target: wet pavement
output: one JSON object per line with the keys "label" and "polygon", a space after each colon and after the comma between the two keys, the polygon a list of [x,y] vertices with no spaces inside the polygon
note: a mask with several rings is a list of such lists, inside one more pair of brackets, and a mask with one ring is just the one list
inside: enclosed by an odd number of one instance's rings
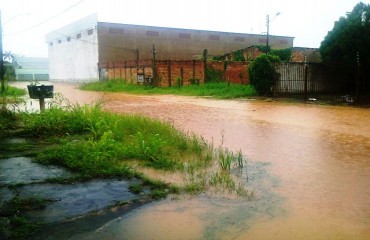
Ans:
{"label": "wet pavement", "polygon": [[45,209],[41,210],[29,211],[25,215],[36,222],[49,222],[47,223],[62,221],[87,214],[107,207],[123,201],[130,201],[140,199],[139,195],[134,194],[129,191],[129,186],[131,182],[115,179],[94,180],[82,183],[64,184],[53,184],[44,181],[51,178],[67,179],[75,175],[62,168],[54,166],[45,166],[32,162],[30,158],[26,157],[11,157],[13,158],[0,159],[0,203],[7,201],[16,196],[23,198],[29,198],[29,197],[45,199],[49,201]]}
{"label": "wet pavement", "polygon": [[[95,233],[101,239],[334,239],[370,239],[370,110],[363,108],[288,103],[272,101],[250,100],[219,100],[191,97],[167,96],[138,96],[116,93],[99,93],[80,91],[70,84],[55,84],[56,91],[60,91],[73,102],[90,103],[94,100],[104,99],[104,108],[110,111],[122,113],[139,113],[170,122],[185,131],[193,132],[216,144],[220,144],[223,138],[223,145],[234,151],[241,149],[251,164],[267,164],[268,177],[262,177],[254,188],[260,197],[250,203],[242,199],[214,196],[200,196],[173,200],[169,199],[144,206],[103,224],[95,230],[75,235],[81,239],[92,239]],[[262,206],[259,211],[246,211],[253,204]],[[274,195],[263,194],[266,189]]]}

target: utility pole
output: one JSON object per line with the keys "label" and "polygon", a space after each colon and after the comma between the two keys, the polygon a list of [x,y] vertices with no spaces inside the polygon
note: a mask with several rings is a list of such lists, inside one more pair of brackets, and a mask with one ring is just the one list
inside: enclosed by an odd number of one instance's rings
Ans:
{"label": "utility pole", "polygon": [[358,51],[357,53],[357,70],[356,74],[357,72],[356,81],[356,96],[355,101],[358,105],[360,102],[360,86],[361,76],[360,59],[360,55]]}
{"label": "utility pole", "polygon": [[156,79],[157,81],[156,76],[157,78],[156,73],[156,53],[155,46],[153,43],[152,47],[153,61],[152,67],[153,75],[152,85],[153,83],[155,87],[156,84]]}
{"label": "utility pole", "polygon": [[1,13],[1,9],[0,11],[0,73],[1,89],[1,93],[3,93],[5,92],[5,88],[4,71],[3,54],[3,49],[2,34],[2,30]]}
{"label": "utility pole", "polygon": [[266,54],[268,54],[269,50],[269,23],[270,25],[269,15],[267,15],[266,18],[267,33],[266,44]]}
{"label": "utility pole", "polygon": [[270,46],[269,48],[269,26],[271,21],[273,21],[276,17],[280,15],[280,12],[278,12],[272,19],[270,22],[270,18],[269,15],[270,14],[266,15],[266,22],[267,30],[266,34],[267,32],[266,39],[266,54],[268,54]]}

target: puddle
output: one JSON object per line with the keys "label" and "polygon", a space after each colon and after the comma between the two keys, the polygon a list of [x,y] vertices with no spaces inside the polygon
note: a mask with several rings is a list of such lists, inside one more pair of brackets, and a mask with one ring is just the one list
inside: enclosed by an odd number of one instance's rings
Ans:
{"label": "puddle", "polygon": [[71,177],[73,174],[59,167],[53,166],[45,166],[32,162],[30,158],[24,157],[14,157],[12,158],[4,159],[0,160],[0,185],[8,184],[27,183],[33,183],[42,181],[49,178],[60,177],[64,178]]}
{"label": "puddle", "polygon": [[133,194],[128,190],[129,182],[118,180],[96,180],[84,183],[78,183],[69,185],[51,184],[36,184],[22,187],[18,189],[20,193],[20,197],[25,197],[36,196],[53,200],[43,211],[33,211],[27,212],[27,216],[37,221],[48,222],[53,222],[60,221],[83,215],[93,211],[99,210],[124,200],[127,201],[133,200],[138,198],[138,195]]}
{"label": "puddle", "polygon": [[[41,210],[27,212],[25,216],[38,222],[57,222],[62,221],[87,214],[102,209],[119,202],[140,199],[141,196],[133,194],[129,191],[129,181],[113,179],[95,180],[83,183],[67,184],[55,184],[39,183],[49,178],[68,178],[74,176],[72,173],[60,167],[52,166],[46,166],[31,162],[31,158],[23,157],[13,157],[0,160],[0,187],[0,203],[10,200],[17,195],[22,198],[37,197],[51,201],[47,205],[45,209]],[[13,184],[22,184],[22,186],[16,187],[11,190],[6,186]],[[14,141],[10,140],[9,142],[19,142],[18,140]]]}
{"label": "puddle", "polygon": [[179,199],[171,197],[165,200],[148,204],[140,208],[134,210],[103,225],[99,228],[89,233],[78,234],[69,239],[93,240],[91,239],[108,239],[113,240],[128,239],[218,239],[225,234],[229,237],[236,237],[252,225],[255,217],[275,218],[273,217],[285,215],[283,206],[284,202],[283,198],[274,193],[273,189],[279,185],[279,179],[271,175],[267,172],[271,164],[253,162],[248,164],[243,170],[240,177],[245,183],[249,191],[253,191],[253,198],[248,198],[229,196],[228,192],[209,194],[202,194],[199,196],[184,196]]}

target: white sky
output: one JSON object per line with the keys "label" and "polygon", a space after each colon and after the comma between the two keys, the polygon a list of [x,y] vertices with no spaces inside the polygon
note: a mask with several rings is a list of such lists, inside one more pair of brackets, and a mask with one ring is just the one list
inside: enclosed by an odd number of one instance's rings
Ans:
{"label": "white sky", "polygon": [[[47,57],[47,45],[45,41],[45,34],[79,19],[94,13],[98,14],[99,21],[144,25],[230,32],[262,34],[266,32],[266,15],[270,14],[270,34],[295,37],[293,46],[302,47],[319,47],[322,40],[333,27],[334,22],[351,10],[361,0],[230,0],[0,0],[0,5],[3,28],[3,51],[10,51],[15,54],[31,57]],[[67,11],[62,12],[77,3],[77,5]],[[370,0],[362,0],[363,3],[369,4]],[[279,16],[272,18],[277,12],[281,12]]]}

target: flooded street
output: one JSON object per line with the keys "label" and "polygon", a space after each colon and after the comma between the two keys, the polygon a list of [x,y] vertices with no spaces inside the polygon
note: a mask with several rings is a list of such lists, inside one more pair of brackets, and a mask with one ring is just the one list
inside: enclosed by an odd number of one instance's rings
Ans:
{"label": "flooded street", "polygon": [[[100,99],[104,99],[104,108],[110,111],[120,113],[138,113],[168,121],[185,131],[193,132],[218,145],[224,138],[223,145],[234,151],[242,150],[251,166],[258,166],[264,171],[268,171],[267,177],[258,181],[264,189],[252,202],[241,199],[230,199],[226,197],[196,196],[165,200],[147,205],[134,210],[128,214],[108,223],[92,233],[82,234],[74,239],[243,239],[336,239],[370,239],[370,110],[362,108],[300,104],[251,100],[218,100],[192,97],[170,96],[138,96],[116,93],[97,93],[77,90],[74,85],[64,84],[55,84],[55,92],[60,92],[72,102],[87,103]],[[273,203],[265,204],[266,198],[272,199]],[[271,196],[266,193],[266,189],[271,191]]]}

